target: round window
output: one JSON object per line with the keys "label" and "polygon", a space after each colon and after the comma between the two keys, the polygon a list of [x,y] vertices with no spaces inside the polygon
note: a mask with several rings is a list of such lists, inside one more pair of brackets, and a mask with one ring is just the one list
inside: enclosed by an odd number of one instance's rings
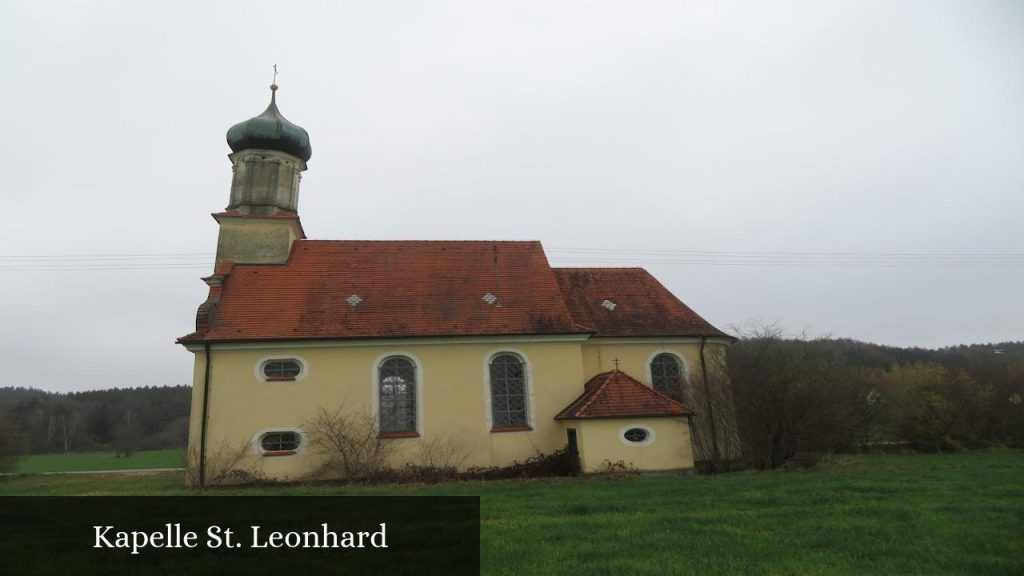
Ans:
{"label": "round window", "polygon": [[623,437],[628,441],[634,443],[642,443],[648,440],[650,435],[648,431],[642,428],[630,428],[624,432]]}

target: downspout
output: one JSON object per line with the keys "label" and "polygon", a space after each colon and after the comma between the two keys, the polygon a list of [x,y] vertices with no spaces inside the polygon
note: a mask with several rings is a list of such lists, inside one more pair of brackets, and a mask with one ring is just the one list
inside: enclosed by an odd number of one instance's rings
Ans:
{"label": "downspout", "polygon": [[210,344],[204,342],[205,368],[203,388],[203,398],[201,420],[200,447],[200,451],[198,467],[198,483],[200,488],[205,488],[206,484],[206,457],[208,414],[210,378],[212,367],[212,360]]}
{"label": "downspout", "polygon": [[709,421],[712,449],[712,458],[713,466],[717,466],[719,455],[716,426],[713,409],[713,403],[711,398],[709,381],[706,363],[705,352],[706,336],[701,336],[700,356],[702,376],[705,392],[706,407]]}
{"label": "downspout", "polygon": [[697,431],[694,422],[694,417],[697,414],[691,410],[691,413],[686,416],[686,418],[689,434],[689,439],[693,464],[693,469],[695,472],[700,470],[697,467],[696,453],[697,437]]}

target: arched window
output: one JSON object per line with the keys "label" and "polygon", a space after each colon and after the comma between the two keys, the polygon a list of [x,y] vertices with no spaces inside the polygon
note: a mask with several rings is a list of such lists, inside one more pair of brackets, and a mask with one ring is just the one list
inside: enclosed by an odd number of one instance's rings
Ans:
{"label": "arched window", "polygon": [[516,355],[508,353],[503,353],[495,356],[491,359],[489,367],[491,405],[492,413],[492,426],[496,428],[528,426],[526,383],[526,369],[524,361]]}
{"label": "arched window", "polygon": [[650,365],[652,385],[655,390],[679,402],[683,402],[683,369],[680,361],[676,356],[666,353],[660,353],[653,358]]}
{"label": "arched window", "polygon": [[405,357],[389,357],[379,365],[379,429],[381,433],[398,432],[417,432],[416,382],[416,366],[410,359]]}

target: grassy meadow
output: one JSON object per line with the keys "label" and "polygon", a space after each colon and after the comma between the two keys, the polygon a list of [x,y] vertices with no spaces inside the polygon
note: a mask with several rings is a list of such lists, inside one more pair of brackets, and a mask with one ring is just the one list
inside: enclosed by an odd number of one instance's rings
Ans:
{"label": "grassy meadow", "polygon": [[185,449],[134,452],[130,457],[118,457],[114,452],[91,452],[30,455],[21,460],[14,471],[19,474],[32,474],[58,472],[96,471],[117,470],[175,468],[183,467],[185,462]]}
{"label": "grassy meadow", "polygon": [[216,489],[200,492],[183,489],[181,474],[16,476],[0,479],[0,495],[278,495],[480,495],[482,514],[481,552],[484,575],[765,574],[846,574],[1007,575],[1024,574],[1024,450],[1003,450],[951,454],[842,456],[815,469],[783,472],[749,472],[715,476],[656,476],[596,477],[425,485],[261,487]]}

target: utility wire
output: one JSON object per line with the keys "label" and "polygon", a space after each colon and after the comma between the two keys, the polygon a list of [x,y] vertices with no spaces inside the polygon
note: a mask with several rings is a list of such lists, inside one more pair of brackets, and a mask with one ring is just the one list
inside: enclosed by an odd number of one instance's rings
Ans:
{"label": "utility wire", "polygon": [[[1010,252],[894,252],[730,251],[652,249],[648,250],[565,247],[552,247],[545,250],[559,265],[641,265],[646,264],[680,266],[789,266],[793,267],[884,268],[967,268],[990,267],[1003,268],[1024,266],[1024,253]],[[211,269],[215,255],[208,253],[137,253],[133,254],[49,254],[0,256],[0,272],[33,272],[186,269]],[[433,248],[396,244],[395,249],[402,253],[433,252]]]}

